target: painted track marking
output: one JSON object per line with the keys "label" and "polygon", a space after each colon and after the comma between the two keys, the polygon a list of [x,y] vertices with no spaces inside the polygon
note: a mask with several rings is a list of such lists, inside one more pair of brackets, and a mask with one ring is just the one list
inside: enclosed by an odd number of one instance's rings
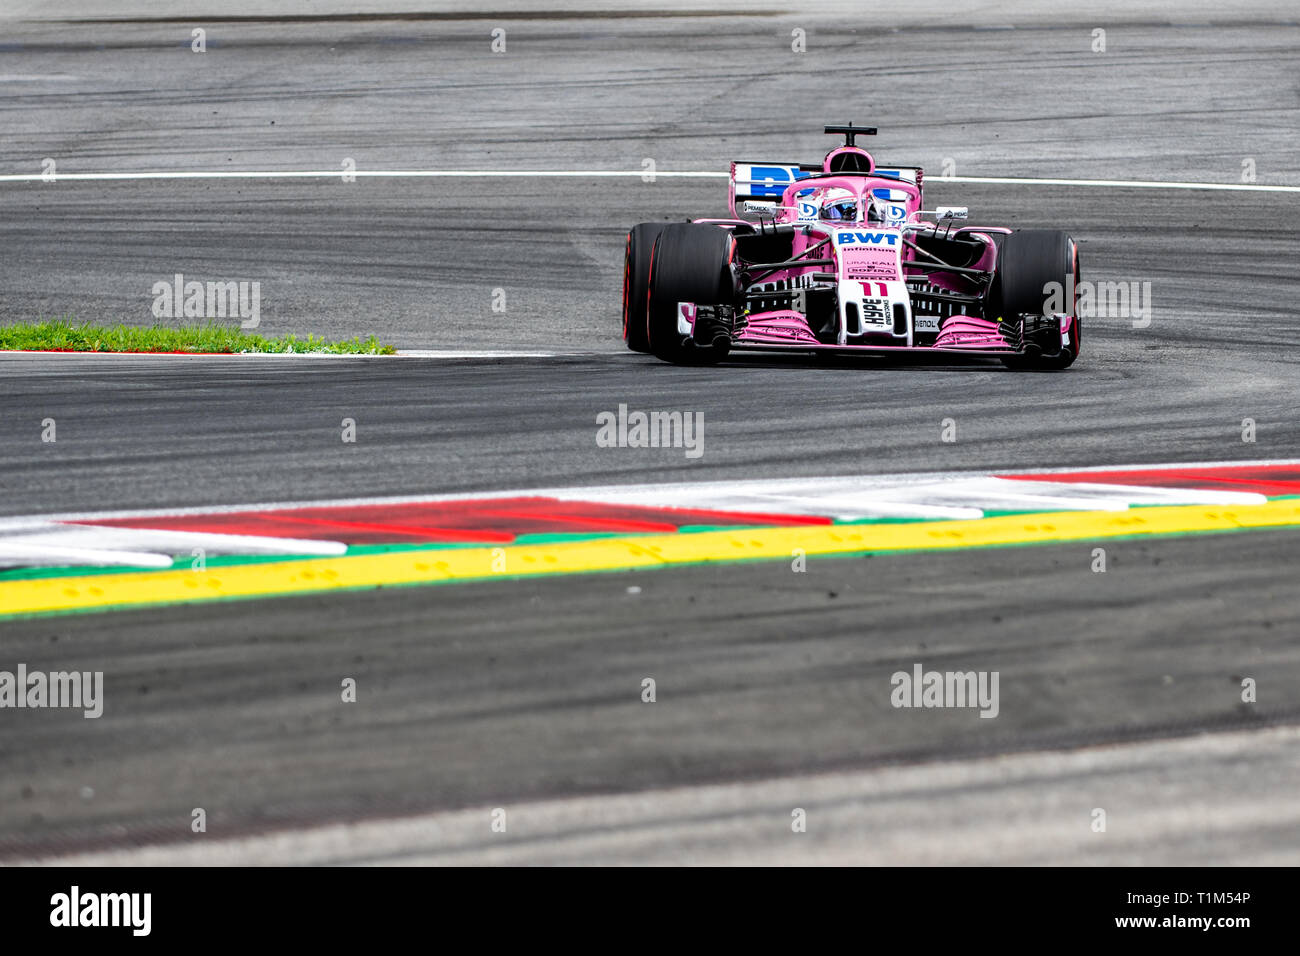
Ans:
{"label": "painted track marking", "polygon": [[[252,598],[371,587],[641,568],[723,561],[786,558],[797,551],[810,555],[992,547],[1129,536],[1186,534],[1300,526],[1300,461],[1283,461],[1012,473],[869,476],[566,489],[548,495],[538,492],[299,503],[285,507],[256,506],[0,519],[0,562],[13,568],[0,574],[0,615],[58,612],[215,599]],[[191,547],[213,548],[214,565],[194,572],[186,555]]]}
{"label": "painted track marking", "polygon": [[[50,181],[42,173],[0,175],[0,183],[39,183],[56,184],[61,181],[213,180],[218,179],[342,179],[343,170],[182,170],[170,171],[59,173]],[[1300,185],[1098,179],[955,176],[930,176],[928,182],[1010,185],[1229,191],[1246,192],[1300,193]],[[646,174],[644,170],[356,170],[347,174],[361,178],[539,178],[643,178]],[[656,170],[655,178],[700,179],[728,179],[729,173],[712,170],[665,171]]]}
{"label": "painted track marking", "polygon": [[1008,515],[972,520],[729,529],[694,533],[629,536],[538,544],[430,549],[230,566],[201,572],[180,570],[0,581],[0,615],[38,614],[223,599],[245,599],[322,592],[504,578],[656,568],[666,566],[790,557],[797,549],[809,556],[960,549],[1147,536],[1300,527],[1300,499],[1286,498],[1262,504],[1227,508],[1201,505],[1152,506],[1127,512],[1091,511]]}

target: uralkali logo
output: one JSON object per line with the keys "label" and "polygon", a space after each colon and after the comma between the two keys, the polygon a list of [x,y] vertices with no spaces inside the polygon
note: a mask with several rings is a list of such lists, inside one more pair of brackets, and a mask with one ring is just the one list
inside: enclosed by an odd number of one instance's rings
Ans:
{"label": "uralkali logo", "polygon": [[891,705],[896,708],[980,708],[980,718],[996,718],[999,712],[999,686],[1000,672],[954,672],[924,671],[920,663],[914,665],[912,673],[898,671],[891,676]]}
{"label": "uralkali logo", "polygon": [[212,319],[240,317],[242,329],[254,329],[260,325],[260,281],[186,281],[183,273],[174,275],[174,282],[162,280],[153,285],[151,291],[154,297],[152,312],[155,318],[186,318]]}

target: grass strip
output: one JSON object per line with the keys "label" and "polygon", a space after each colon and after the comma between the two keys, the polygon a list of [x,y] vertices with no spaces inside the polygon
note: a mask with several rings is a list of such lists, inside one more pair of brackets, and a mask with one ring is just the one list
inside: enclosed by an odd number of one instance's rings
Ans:
{"label": "grass strip", "polygon": [[333,341],[310,334],[303,338],[293,335],[270,337],[248,333],[239,328],[215,324],[175,327],[100,326],[87,323],[76,324],[61,319],[0,326],[0,351],[122,352],[218,354],[278,353],[353,354],[395,354],[395,347],[381,343],[372,335],[367,338]]}

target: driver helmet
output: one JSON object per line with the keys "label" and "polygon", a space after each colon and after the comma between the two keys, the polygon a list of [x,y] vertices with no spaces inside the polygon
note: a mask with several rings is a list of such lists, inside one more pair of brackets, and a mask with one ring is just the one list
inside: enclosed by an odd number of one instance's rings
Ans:
{"label": "driver helmet", "polygon": [[821,203],[821,218],[828,221],[849,222],[857,220],[857,201],[853,193],[846,189],[834,188],[826,191]]}
{"label": "driver helmet", "polygon": [[[858,220],[857,200],[851,191],[844,189],[829,189],[821,204],[821,218],[825,220],[841,222]],[[888,213],[885,205],[877,196],[867,193],[863,198],[867,205],[866,222],[882,224],[888,222]]]}

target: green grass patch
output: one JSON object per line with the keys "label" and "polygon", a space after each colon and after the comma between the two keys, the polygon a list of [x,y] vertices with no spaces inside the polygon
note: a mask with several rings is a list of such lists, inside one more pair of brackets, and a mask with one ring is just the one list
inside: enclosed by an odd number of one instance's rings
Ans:
{"label": "green grass patch", "polygon": [[123,325],[99,326],[88,323],[75,324],[64,319],[0,326],[0,351],[132,352],[176,352],[202,354],[237,353],[395,354],[395,347],[381,343],[372,336],[334,342],[311,334],[303,339],[295,335],[272,337],[246,333],[240,328],[213,324],[183,327],[135,327]]}

